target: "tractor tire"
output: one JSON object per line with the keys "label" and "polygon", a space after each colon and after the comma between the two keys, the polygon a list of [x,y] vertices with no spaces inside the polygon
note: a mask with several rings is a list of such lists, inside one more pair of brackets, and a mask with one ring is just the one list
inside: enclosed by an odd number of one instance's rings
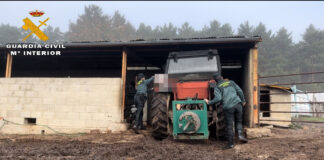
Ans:
{"label": "tractor tire", "polygon": [[226,134],[226,130],[225,117],[223,110],[223,109],[222,105],[218,105],[216,109],[217,113],[216,130],[216,138],[219,139],[224,139]]}
{"label": "tractor tire", "polygon": [[152,135],[154,138],[162,140],[168,137],[168,116],[167,114],[169,102],[169,95],[165,93],[155,93],[153,96],[151,106],[151,115],[150,113],[151,119],[151,123],[153,131],[152,130]]}

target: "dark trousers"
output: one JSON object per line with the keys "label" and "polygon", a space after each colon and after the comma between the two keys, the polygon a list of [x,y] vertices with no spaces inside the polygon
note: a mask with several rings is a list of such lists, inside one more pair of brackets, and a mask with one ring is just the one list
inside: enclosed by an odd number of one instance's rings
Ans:
{"label": "dark trousers", "polygon": [[135,105],[137,109],[136,114],[135,122],[135,126],[138,128],[143,127],[142,121],[143,115],[143,110],[146,99],[146,98],[145,94],[135,94],[134,99]]}
{"label": "dark trousers", "polygon": [[235,124],[237,131],[242,131],[243,127],[242,128],[242,124],[243,108],[241,104],[242,103],[240,103],[228,109],[224,109],[225,119],[226,123],[227,135],[228,141],[229,143],[233,143],[233,135],[234,137],[233,128],[233,123],[235,119]]}

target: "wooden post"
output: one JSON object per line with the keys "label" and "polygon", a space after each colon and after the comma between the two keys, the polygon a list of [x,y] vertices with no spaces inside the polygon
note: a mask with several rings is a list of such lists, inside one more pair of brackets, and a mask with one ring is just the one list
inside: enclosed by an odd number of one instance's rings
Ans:
{"label": "wooden post", "polygon": [[122,53],[122,103],[121,110],[122,122],[124,119],[124,114],[125,102],[126,90],[125,92],[126,88],[126,80],[127,64],[127,52],[125,48]]}
{"label": "wooden post", "polygon": [[12,77],[11,76],[12,64],[12,55],[9,53],[7,53],[7,56],[6,69],[5,77],[8,78]]}
{"label": "wooden post", "polygon": [[252,49],[252,53],[253,73],[253,126],[259,122],[259,106],[258,108],[259,103],[258,92],[259,88],[258,83],[258,47],[257,49],[256,47]]}

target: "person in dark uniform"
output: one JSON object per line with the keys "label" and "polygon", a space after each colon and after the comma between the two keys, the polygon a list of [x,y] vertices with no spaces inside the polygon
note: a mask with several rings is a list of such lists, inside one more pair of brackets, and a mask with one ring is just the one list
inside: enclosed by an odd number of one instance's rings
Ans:
{"label": "person in dark uniform", "polygon": [[239,86],[233,81],[229,80],[224,80],[222,76],[221,77],[219,73],[214,73],[213,77],[217,83],[217,85],[214,89],[214,99],[210,100],[206,99],[205,100],[208,105],[212,105],[218,102],[222,102],[223,107],[225,116],[227,135],[228,145],[224,148],[229,149],[234,147],[233,136],[234,135],[233,130],[233,124],[235,118],[235,125],[238,132],[239,141],[243,143],[247,143],[248,141],[244,136],[243,131],[242,120],[243,110],[243,106],[245,106],[246,102],[244,98],[243,92]]}
{"label": "person in dark uniform", "polygon": [[135,124],[133,127],[136,133],[138,134],[138,130],[140,129],[144,129],[143,122],[142,123],[143,114],[143,110],[145,102],[147,98],[147,86],[154,80],[154,76],[146,80],[145,81],[145,76],[143,73],[139,73],[138,76],[139,81],[137,82],[136,87],[136,95],[135,93],[134,99],[135,105],[137,109],[136,113]]}

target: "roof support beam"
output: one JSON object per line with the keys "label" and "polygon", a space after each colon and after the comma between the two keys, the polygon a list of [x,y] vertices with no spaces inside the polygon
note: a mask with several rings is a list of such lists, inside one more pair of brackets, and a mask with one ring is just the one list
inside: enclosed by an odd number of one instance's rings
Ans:
{"label": "roof support beam", "polygon": [[126,80],[127,64],[127,51],[125,47],[122,52],[122,101],[121,110],[122,122],[124,119],[124,113],[125,105],[126,89]]}
{"label": "roof support beam", "polygon": [[6,70],[5,76],[6,78],[10,78],[11,77],[12,67],[12,61],[13,57],[12,56],[8,51],[7,55]]}
{"label": "roof support beam", "polygon": [[252,56],[253,74],[252,73],[253,81],[253,125],[258,124],[259,120],[259,94],[258,90],[259,92],[258,73],[258,48],[254,47],[256,48],[251,49],[252,51]]}

